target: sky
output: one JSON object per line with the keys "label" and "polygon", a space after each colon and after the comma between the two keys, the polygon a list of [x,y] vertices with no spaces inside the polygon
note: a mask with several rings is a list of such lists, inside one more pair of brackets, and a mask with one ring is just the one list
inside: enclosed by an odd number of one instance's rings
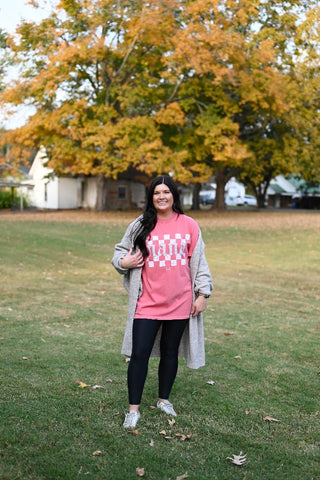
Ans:
{"label": "sky", "polygon": [[27,5],[27,0],[1,0],[0,7],[0,28],[10,33],[14,33],[16,25],[23,19],[28,20],[39,20],[45,16],[45,14],[49,12],[49,7],[47,12],[43,9],[35,9],[29,5]]}
{"label": "sky", "polygon": [[[28,0],[0,0],[0,28],[11,34],[15,33],[16,26],[23,20],[39,21],[50,13],[50,1],[48,2],[49,6],[47,8],[35,9],[27,4]],[[7,121],[4,111],[0,110],[0,127],[4,127],[8,129],[16,128],[24,124],[30,110],[21,108],[17,110],[16,114],[11,117]]]}

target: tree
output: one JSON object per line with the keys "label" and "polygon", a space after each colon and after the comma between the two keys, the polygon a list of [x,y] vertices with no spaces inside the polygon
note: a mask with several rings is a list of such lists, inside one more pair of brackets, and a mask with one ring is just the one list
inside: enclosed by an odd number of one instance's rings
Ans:
{"label": "tree", "polygon": [[5,32],[1,29],[0,30],[0,91],[1,91],[5,88],[4,79],[5,72],[6,68],[8,65],[7,48],[6,39],[7,37]]}
{"label": "tree", "polygon": [[104,177],[112,177],[132,166],[151,174],[172,170],[183,173],[183,152],[174,152],[162,142],[161,125],[179,122],[174,102],[166,109],[172,95],[172,86],[164,80],[162,74],[165,68],[163,57],[169,47],[168,43],[173,36],[175,23],[174,10],[175,2],[169,1],[153,2],[122,0],[60,0],[54,12],[39,24],[23,22],[18,29],[19,38],[13,37],[9,41],[14,61],[21,64],[22,71],[20,79],[3,93],[0,101],[17,105],[24,104],[32,105],[36,111],[25,125],[4,135],[3,141],[12,144],[11,157],[22,160],[26,158],[28,148],[44,145],[49,157],[48,165],[61,174],[74,174],[97,175],[101,177],[97,208],[104,209]]}
{"label": "tree", "polygon": [[[310,57],[314,59],[316,42],[307,35],[308,30],[313,30],[319,21],[319,8],[314,7],[314,2],[293,1],[284,3],[268,2],[264,4],[256,21],[258,26],[254,41],[261,45],[268,38],[270,45],[266,53],[269,57],[267,69],[270,80],[268,89],[276,94],[263,96],[258,109],[250,102],[246,102],[235,118],[240,126],[240,137],[247,145],[252,154],[251,159],[242,166],[241,179],[254,190],[260,207],[264,207],[267,188],[272,178],[278,174],[288,174],[293,172],[308,173],[311,157],[306,157],[306,150],[315,157],[319,158],[319,143],[315,141],[315,131],[319,131],[319,102],[315,93],[319,88],[319,77],[315,78],[314,74],[301,75],[301,70],[310,71],[308,66]],[[265,90],[265,85],[261,85],[260,91]],[[309,138],[313,131],[314,139]],[[303,157],[306,161],[303,165]]]}
{"label": "tree", "polygon": [[[173,40],[173,48],[166,58],[168,69],[167,76],[179,86],[175,97],[184,113],[186,121],[175,137],[178,147],[189,152],[187,161],[196,181],[204,181],[215,173],[217,184],[216,208],[225,208],[224,197],[225,184],[231,176],[242,173],[241,177],[256,191],[260,207],[264,205],[265,192],[272,177],[278,173],[293,171],[301,166],[296,154],[297,147],[302,148],[303,143],[316,153],[315,143],[305,141],[305,134],[296,135],[295,140],[291,140],[298,118],[304,119],[305,110],[302,90],[296,75],[296,61],[298,53],[301,59],[317,45],[316,38],[305,39],[306,28],[301,19],[307,13],[308,30],[316,32],[319,9],[315,8],[316,2],[295,1],[281,2],[200,0],[186,3],[180,8],[180,27]],[[317,101],[312,106],[313,115],[318,116]]]}
{"label": "tree", "polygon": [[294,51],[291,51],[296,41],[297,23],[300,16],[311,7],[312,2],[296,1],[281,2],[241,1],[227,0],[223,1],[201,0],[185,3],[180,11],[180,27],[174,38],[172,51],[166,58],[169,78],[179,85],[174,99],[178,101],[187,119],[175,139],[180,148],[189,152],[188,161],[196,179],[202,181],[215,174],[217,182],[216,208],[224,208],[224,186],[231,176],[243,172],[242,177],[258,189],[262,183],[266,191],[268,183],[274,174],[295,168],[293,151],[294,145],[288,141],[292,128],[288,122],[297,104],[293,99],[297,92],[294,72]]}

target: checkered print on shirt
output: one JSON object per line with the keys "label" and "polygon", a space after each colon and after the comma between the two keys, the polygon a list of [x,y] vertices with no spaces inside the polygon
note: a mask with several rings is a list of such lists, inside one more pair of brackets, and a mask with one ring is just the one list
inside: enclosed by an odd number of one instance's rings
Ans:
{"label": "checkered print on shirt", "polygon": [[177,233],[172,236],[168,234],[163,235],[163,239],[158,236],[151,236],[151,239],[147,241],[147,247],[149,254],[147,259],[147,263],[150,268],[157,267],[163,268],[166,267],[174,267],[179,265],[186,265],[188,254],[188,247],[190,244],[190,234],[183,235],[179,233]]}

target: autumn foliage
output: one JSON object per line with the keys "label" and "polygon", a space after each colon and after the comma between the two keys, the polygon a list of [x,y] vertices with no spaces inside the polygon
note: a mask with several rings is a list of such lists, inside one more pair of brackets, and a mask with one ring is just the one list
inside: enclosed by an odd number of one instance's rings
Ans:
{"label": "autumn foliage", "polygon": [[275,1],[196,0],[183,2],[176,0],[137,1],[123,0],[60,0],[49,16],[40,23],[23,22],[9,41],[12,58],[21,68],[19,79],[6,87],[0,98],[1,104],[30,106],[34,109],[25,125],[2,135],[1,143],[11,145],[10,159],[19,162],[26,160],[31,149],[46,146],[50,165],[57,173],[93,175],[115,178],[131,166],[151,176],[158,173],[171,172],[180,182],[205,181],[215,173],[218,182],[217,203],[223,205],[224,185],[231,176],[237,174],[261,196],[273,176],[279,173],[304,172],[313,177],[319,175],[319,69],[317,61],[319,13],[317,2],[289,1],[284,3]]}

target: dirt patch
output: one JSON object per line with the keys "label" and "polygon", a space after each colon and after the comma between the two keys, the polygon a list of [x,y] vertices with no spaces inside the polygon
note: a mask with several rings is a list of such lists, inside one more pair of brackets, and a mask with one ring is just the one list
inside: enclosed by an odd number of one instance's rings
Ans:
{"label": "dirt patch", "polygon": [[[185,212],[196,220],[201,227],[222,228],[236,228],[257,229],[261,230],[266,229],[292,229],[296,228],[303,229],[312,229],[320,227],[320,212],[308,211],[272,211],[268,210],[264,211],[235,211],[217,212],[212,210],[208,211]],[[113,224],[126,225],[140,215],[142,211],[108,212],[98,212],[78,210],[67,210],[63,211],[28,211],[22,212],[0,211],[0,220],[11,221],[31,221],[54,222]]]}

